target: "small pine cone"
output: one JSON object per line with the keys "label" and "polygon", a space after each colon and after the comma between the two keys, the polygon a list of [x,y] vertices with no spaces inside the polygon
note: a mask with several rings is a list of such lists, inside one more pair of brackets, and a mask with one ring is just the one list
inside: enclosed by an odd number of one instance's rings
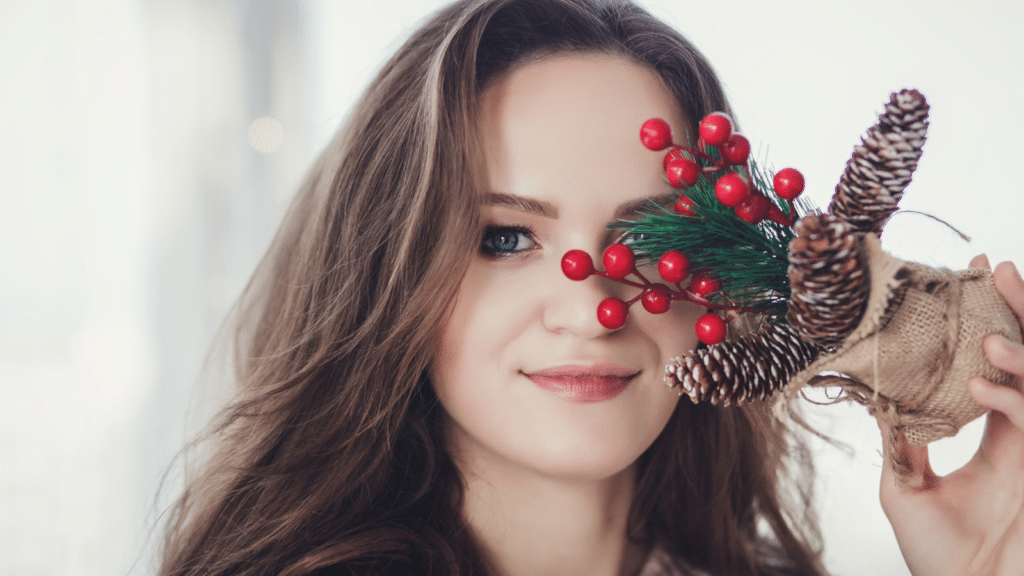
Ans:
{"label": "small pine cone", "polygon": [[666,368],[665,381],[668,386],[679,386],[681,395],[685,393],[694,403],[709,402],[713,405],[739,405],[749,400],[763,400],[784,386],[794,375],[814,361],[822,349],[800,339],[792,328],[784,323],[763,325],[760,329],[735,340],[727,341],[674,358]]}
{"label": "small pine cone", "polygon": [[869,130],[851,157],[836,189],[829,211],[851,223],[858,232],[880,233],[885,222],[894,211],[917,166],[927,132],[929,107],[923,95],[915,90],[904,90],[892,95],[878,123]]}
{"label": "small pine cone", "polygon": [[807,216],[795,225],[797,236],[789,244],[789,273],[791,293],[788,305],[787,319],[802,339],[822,346],[833,346],[841,342],[860,322],[869,293],[867,269],[860,257],[860,237],[849,223],[831,214]]}

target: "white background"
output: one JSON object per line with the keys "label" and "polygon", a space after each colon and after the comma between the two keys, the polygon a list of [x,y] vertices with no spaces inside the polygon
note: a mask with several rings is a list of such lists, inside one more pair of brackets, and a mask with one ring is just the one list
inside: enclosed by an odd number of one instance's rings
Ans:
{"label": "white background", "polygon": [[[0,575],[98,575],[153,572],[144,551],[154,545],[153,524],[177,486],[172,476],[164,497],[154,501],[157,482],[188,434],[187,420],[200,421],[213,407],[208,389],[197,386],[200,364],[214,332],[260,256],[302,172],[338,125],[369,76],[422,18],[441,4],[430,1],[351,2],[339,0],[1,0],[0,10]],[[1024,44],[1018,35],[1024,12],[1016,3],[909,2],[789,2],[653,0],[641,3],[688,35],[716,66],[757,157],[805,172],[810,196],[824,207],[855,142],[874,121],[889,93],[903,87],[920,88],[932,105],[930,140],[902,207],[932,213],[975,238],[969,245],[931,219],[899,215],[888,225],[883,245],[899,257],[958,268],[976,253],[1024,262],[1024,232],[1017,166],[1022,113]],[[819,444],[820,508],[827,539],[827,565],[837,575],[905,574],[896,544],[877,502],[880,459],[877,427],[858,407],[814,408],[815,423],[851,446],[852,455]],[[980,434],[980,421],[956,439],[933,446],[934,467],[945,472],[968,458]],[[271,155],[252,150],[245,135],[252,120],[270,115],[283,125],[284,143]]]}

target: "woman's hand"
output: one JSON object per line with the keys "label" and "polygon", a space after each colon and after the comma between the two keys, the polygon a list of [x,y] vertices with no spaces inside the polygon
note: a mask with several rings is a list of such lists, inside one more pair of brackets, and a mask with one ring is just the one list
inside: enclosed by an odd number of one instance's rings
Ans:
{"label": "woman's hand", "polygon": [[[977,403],[990,409],[981,445],[972,459],[960,469],[944,477],[937,477],[930,467],[927,447],[912,447],[901,437],[898,449],[911,465],[914,486],[898,486],[893,470],[887,463],[882,474],[880,494],[882,506],[892,525],[903,555],[914,576],[1024,575],[1024,395],[1021,390],[1024,379],[1024,346],[992,335],[983,342],[985,353],[993,365],[1017,376],[1014,389],[993,384],[978,376],[968,382],[969,391]],[[1006,262],[996,267],[994,274],[995,286],[1024,325],[1024,283],[1013,264]],[[987,258],[980,256],[971,261],[972,266],[988,266]],[[883,439],[889,431],[882,422]]]}

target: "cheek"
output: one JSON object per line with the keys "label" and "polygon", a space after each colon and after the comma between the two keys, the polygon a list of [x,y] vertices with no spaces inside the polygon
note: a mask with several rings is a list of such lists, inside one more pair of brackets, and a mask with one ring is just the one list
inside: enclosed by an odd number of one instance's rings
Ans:
{"label": "cheek", "polygon": [[[658,363],[655,368],[658,392],[653,393],[648,401],[652,420],[659,423],[646,431],[648,435],[653,434],[648,439],[651,443],[670,418],[680,397],[677,390],[667,389],[663,381],[664,367],[670,363],[673,358],[687,353],[693,350],[699,342],[694,327],[698,318],[705,312],[703,308],[691,302],[674,301],[667,312],[660,314],[652,314],[643,309],[640,303],[635,304],[630,313],[629,322],[636,324],[636,328],[657,351]],[[657,393],[667,390],[667,394]]]}
{"label": "cheek", "polygon": [[629,322],[637,322],[642,331],[658,348],[662,362],[667,365],[672,358],[684,354],[694,349],[699,342],[695,330],[696,321],[705,312],[703,308],[691,302],[679,301],[674,301],[668,311],[662,314],[652,314],[643,309],[639,302],[631,310]]}
{"label": "cheek", "polygon": [[530,318],[528,297],[529,291],[520,286],[522,280],[515,278],[497,279],[482,266],[473,264],[460,286],[453,312],[441,331],[437,355],[431,367],[431,379],[439,396],[445,404],[458,403],[460,397],[480,395],[483,382],[492,382],[495,374],[503,370],[512,371],[508,356],[509,346],[523,331]]}

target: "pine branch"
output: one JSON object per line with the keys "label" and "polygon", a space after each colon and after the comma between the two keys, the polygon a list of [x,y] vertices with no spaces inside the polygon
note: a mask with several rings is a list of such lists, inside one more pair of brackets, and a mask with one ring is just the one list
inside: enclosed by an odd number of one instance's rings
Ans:
{"label": "pine branch", "polygon": [[[693,201],[692,209],[697,216],[680,215],[653,202],[649,211],[636,220],[620,222],[612,227],[631,235],[630,245],[639,260],[654,260],[668,250],[680,250],[690,259],[691,270],[708,272],[721,283],[721,291],[710,297],[713,302],[763,310],[771,318],[785,315],[790,292],[787,270],[789,243],[795,236],[793,229],[768,219],[754,225],[740,220],[733,209],[725,206],[715,198],[714,184],[720,173],[704,174],[696,184],[683,192]],[[753,187],[767,197],[779,210],[788,215],[790,206],[775,195],[770,184],[772,178],[751,161],[748,176]],[[802,202],[798,205],[798,212],[806,211],[807,205]]]}

